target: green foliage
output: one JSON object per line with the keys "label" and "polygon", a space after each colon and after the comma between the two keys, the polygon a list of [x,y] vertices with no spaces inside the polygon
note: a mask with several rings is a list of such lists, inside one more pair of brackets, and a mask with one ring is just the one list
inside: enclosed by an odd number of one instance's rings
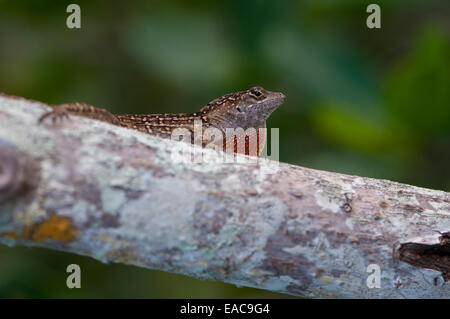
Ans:
{"label": "green foliage", "polygon": [[386,97],[386,107],[394,130],[399,128],[406,130],[411,139],[420,140],[428,139],[449,133],[450,123],[450,46],[449,35],[439,29],[427,29],[420,36],[415,47],[393,70],[387,82]]}
{"label": "green foliage", "polygon": [[364,152],[377,154],[392,149],[392,145],[389,142],[390,135],[385,128],[363,116],[358,116],[355,112],[345,111],[348,108],[335,104],[317,106],[317,110],[313,114],[314,123],[319,133],[329,140],[344,147]]}

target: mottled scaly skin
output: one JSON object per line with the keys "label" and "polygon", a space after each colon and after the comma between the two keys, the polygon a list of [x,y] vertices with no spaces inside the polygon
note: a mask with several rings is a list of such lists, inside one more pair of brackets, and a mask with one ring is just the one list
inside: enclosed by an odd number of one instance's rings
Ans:
{"label": "mottled scaly skin", "polygon": [[[185,132],[191,133],[191,142],[194,142],[194,125],[201,125],[202,133],[205,133],[207,129],[217,129],[223,134],[223,138],[219,139],[203,137],[199,143],[205,147],[219,146],[225,151],[255,156],[261,154],[265,141],[265,131],[266,121],[270,114],[284,102],[285,96],[281,93],[268,91],[260,87],[254,87],[248,90],[225,95],[210,102],[198,112],[187,114],[156,114],[134,115],[114,115],[103,109],[80,103],[66,104],[54,107],[52,111],[43,115],[40,120],[41,121],[50,116],[54,118],[65,116],[69,114],[82,116],[107,122],[116,125],[137,130],[165,138],[170,138],[176,129],[185,129]],[[230,134],[229,129],[237,129],[242,128],[237,134]]]}

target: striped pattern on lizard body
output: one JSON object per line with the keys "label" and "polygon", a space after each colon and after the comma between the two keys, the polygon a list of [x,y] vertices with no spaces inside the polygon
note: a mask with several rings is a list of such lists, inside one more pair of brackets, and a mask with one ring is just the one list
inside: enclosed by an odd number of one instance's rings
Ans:
{"label": "striped pattern on lizard body", "polygon": [[[171,138],[175,129],[184,129],[191,133],[191,143],[195,142],[205,147],[213,147],[226,151],[254,156],[258,156],[262,152],[266,138],[266,121],[270,114],[284,102],[285,96],[281,93],[268,91],[260,87],[254,87],[248,90],[225,95],[210,102],[199,111],[194,113],[162,114],[114,115],[104,109],[94,107],[90,105],[81,103],[65,104],[58,106],[54,106],[52,111],[43,115],[40,121],[52,115],[53,119],[70,114],[82,116],[107,122],[116,125],[136,130],[164,138]],[[222,138],[204,138],[207,129],[218,129],[222,134]],[[201,124],[202,131],[200,136],[195,136],[195,123]],[[201,141],[194,141],[194,136],[201,138]]]}

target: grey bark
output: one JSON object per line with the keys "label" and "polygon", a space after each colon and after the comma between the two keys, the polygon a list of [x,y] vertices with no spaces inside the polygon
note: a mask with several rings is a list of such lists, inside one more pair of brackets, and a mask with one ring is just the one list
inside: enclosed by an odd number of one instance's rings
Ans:
{"label": "grey bark", "polygon": [[20,245],[45,247],[89,256],[105,262],[117,262],[182,274],[201,279],[213,280],[307,297],[370,298],[447,298],[450,294],[449,276],[450,262],[450,194],[442,191],[426,189],[383,180],[327,172],[261,159],[254,163],[219,163],[223,153],[202,149],[203,163],[182,162],[186,155],[174,156],[190,148],[188,144],[162,139],[97,121],[73,116],[58,123],[48,122],[38,125],[38,118],[49,109],[42,103],[4,95],[0,97],[0,242],[9,246]]}

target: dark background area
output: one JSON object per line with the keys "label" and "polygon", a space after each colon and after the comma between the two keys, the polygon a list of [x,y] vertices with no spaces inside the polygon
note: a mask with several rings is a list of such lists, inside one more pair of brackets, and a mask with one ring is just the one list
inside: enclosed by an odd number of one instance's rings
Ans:
{"label": "dark background area", "polygon": [[[195,112],[212,99],[230,92],[244,90],[256,85],[286,94],[288,100],[269,118],[268,126],[280,128],[280,161],[318,169],[370,177],[386,179],[450,192],[450,0],[395,1],[321,0],[297,1],[282,0],[212,1],[76,1],[81,7],[81,29],[68,29],[66,8],[72,1],[0,1],[0,91],[53,104],[84,102],[119,113]],[[2,245],[0,249],[0,297],[169,298],[260,298],[289,296],[220,283],[196,280],[183,276],[122,265],[106,265],[86,257],[36,248],[9,248]],[[73,263],[80,264],[82,271],[82,289],[66,288],[66,266]],[[366,8],[369,3],[380,3],[382,29],[366,28]]]}

